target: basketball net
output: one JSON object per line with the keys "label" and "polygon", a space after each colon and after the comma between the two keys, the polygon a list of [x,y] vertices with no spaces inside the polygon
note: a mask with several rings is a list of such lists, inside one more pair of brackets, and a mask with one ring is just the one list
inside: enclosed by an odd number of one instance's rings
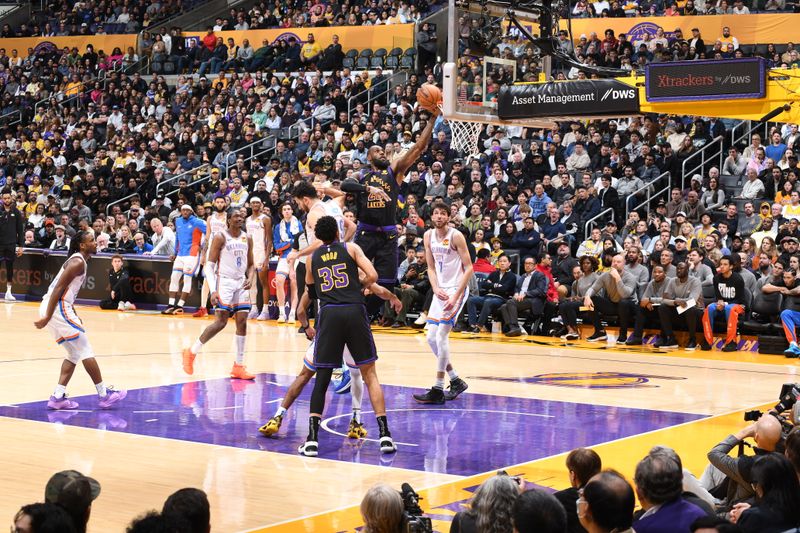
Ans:
{"label": "basketball net", "polygon": [[[484,126],[482,122],[474,122],[451,119],[445,119],[449,126],[451,131],[451,147],[455,150],[463,153],[469,159],[479,157],[481,152],[478,147],[479,136]],[[440,103],[438,108],[443,109]]]}

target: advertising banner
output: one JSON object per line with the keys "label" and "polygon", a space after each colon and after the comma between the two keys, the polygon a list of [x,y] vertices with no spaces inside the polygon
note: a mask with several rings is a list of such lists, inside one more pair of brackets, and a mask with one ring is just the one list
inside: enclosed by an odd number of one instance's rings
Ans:
{"label": "advertising banner", "polygon": [[[693,27],[699,29],[706,46],[711,47],[717,39],[721,37],[723,27],[729,27],[732,35],[742,44],[759,44],[797,42],[797,26],[800,15],[785,13],[773,14],[727,15],[678,16],[674,17],[593,18],[571,19],[572,36],[576,43],[582,33],[589,37],[594,31],[602,41],[606,29],[612,29],[617,36],[620,32],[626,34],[629,41],[633,42],[643,39],[644,33],[654,37],[658,28],[662,28],[668,40],[674,37],[676,29],[680,28],[685,39],[691,39]],[[566,22],[562,21],[561,29],[568,30]]]}
{"label": "advertising banner", "polygon": [[721,61],[688,61],[665,63],[651,63],[646,66],[646,98],[648,102],[670,101],[735,99],[750,98],[764,98],[766,91],[766,70],[765,61],[761,58],[746,58]]}
{"label": "advertising banner", "polygon": [[498,116],[502,119],[519,119],[539,117],[552,117],[570,115],[621,115],[639,113],[638,89],[612,79],[574,81],[522,84],[502,87],[498,96]]}

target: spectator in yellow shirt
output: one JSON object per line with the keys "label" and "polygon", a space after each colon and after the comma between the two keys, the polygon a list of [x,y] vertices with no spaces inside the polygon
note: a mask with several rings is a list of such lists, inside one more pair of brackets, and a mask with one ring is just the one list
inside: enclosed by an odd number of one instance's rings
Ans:
{"label": "spectator in yellow shirt", "polygon": [[306,65],[316,63],[321,57],[323,50],[320,44],[316,42],[313,34],[309,32],[307,42],[302,47],[300,56],[300,60],[303,65]]}

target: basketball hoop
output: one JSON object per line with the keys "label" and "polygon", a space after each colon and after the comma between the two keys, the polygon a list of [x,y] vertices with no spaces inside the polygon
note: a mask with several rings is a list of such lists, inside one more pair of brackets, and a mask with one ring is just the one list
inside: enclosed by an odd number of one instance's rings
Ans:
{"label": "basketball hoop", "polygon": [[458,152],[463,152],[467,159],[479,157],[480,153],[478,146],[479,136],[485,124],[479,122],[465,121],[454,119],[445,119],[449,126],[452,134],[451,141],[451,147]]}

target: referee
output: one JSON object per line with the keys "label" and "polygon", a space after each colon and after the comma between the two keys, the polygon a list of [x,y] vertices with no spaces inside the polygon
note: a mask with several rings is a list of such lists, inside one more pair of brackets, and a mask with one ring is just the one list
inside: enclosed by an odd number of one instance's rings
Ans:
{"label": "referee", "polygon": [[13,268],[15,257],[22,255],[22,247],[24,243],[24,223],[23,216],[17,208],[9,188],[2,191],[2,205],[0,205],[0,262],[4,263],[6,268],[6,285],[5,301],[16,301],[12,293]]}
{"label": "referee", "polygon": [[[341,188],[344,192],[357,194],[358,198],[357,207],[358,225],[355,242],[361,247],[367,258],[372,261],[378,274],[378,283],[391,291],[397,282],[398,254],[396,216],[398,197],[406,172],[424,153],[432,136],[435,119],[440,111],[437,107],[432,113],[417,142],[404,154],[392,163],[388,160],[382,147],[376,145],[369,148],[368,159],[371,168],[362,170],[358,179],[348,179],[343,182]],[[378,308],[373,304],[380,304],[380,299],[374,297],[370,303],[370,314]],[[388,194],[389,200],[384,199]]]}

